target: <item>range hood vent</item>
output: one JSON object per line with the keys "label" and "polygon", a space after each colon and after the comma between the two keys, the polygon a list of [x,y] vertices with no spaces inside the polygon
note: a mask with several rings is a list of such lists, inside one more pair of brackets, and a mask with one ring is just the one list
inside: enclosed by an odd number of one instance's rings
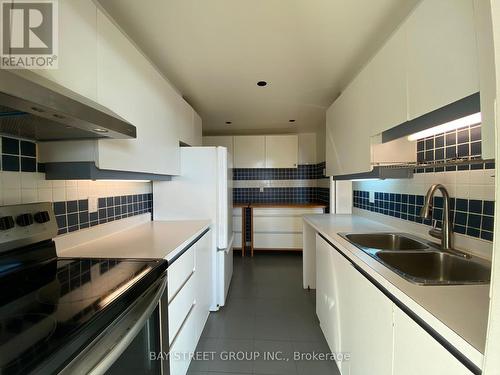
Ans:
{"label": "range hood vent", "polygon": [[354,180],[377,179],[407,179],[412,178],[414,173],[412,168],[403,167],[381,166],[375,166],[371,171],[359,173],[343,175],[333,176],[334,180]]}
{"label": "range hood vent", "polygon": [[0,133],[6,134],[38,141],[74,140],[104,138],[117,139],[136,138],[136,128],[132,125],[108,109],[61,86],[27,71],[16,72],[5,70],[0,70]]}
{"label": "range hood vent", "polygon": [[101,169],[97,168],[94,162],[52,162],[48,163],[43,163],[47,180],[136,180],[159,181],[170,181],[172,177],[169,175],[164,175],[151,173],[135,172]]}

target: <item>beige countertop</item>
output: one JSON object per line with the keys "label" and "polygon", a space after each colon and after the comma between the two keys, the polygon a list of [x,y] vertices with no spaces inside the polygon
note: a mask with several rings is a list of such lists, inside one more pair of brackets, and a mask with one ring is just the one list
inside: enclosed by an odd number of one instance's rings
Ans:
{"label": "beige countertop", "polygon": [[403,231],[360,216],[352,215],[307,215],[303,219],[329,241],[343,251],[346,256],[383,286],[396,298],[421,318],[481,369],[484,355],[489,306],[489,285],[420,286],[407,281],[343,238],[338,233],[355,232],[359,233],[392,231],[397,233]]}
{"label": "beige countertop", "polygon": [[58,256],[65,257],[95,257],[118,258],[150,258],[171,260],[177,253],[183,249],[210,227],[210,221],[206,220],[195,221],[191,220],[183,221],[148,221],[121,228],[110,233],[92,233],[92,227],[86,231],[75,232],[76,236],[68,235],[56,242]]}

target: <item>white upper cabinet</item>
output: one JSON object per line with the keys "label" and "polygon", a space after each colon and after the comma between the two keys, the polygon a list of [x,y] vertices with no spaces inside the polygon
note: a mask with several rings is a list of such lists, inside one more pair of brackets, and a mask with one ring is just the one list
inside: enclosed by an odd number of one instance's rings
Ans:
{"label": "white upper cabinet", "polygon": [[228,152],[231,156],[234,156],[233,140],[233,136],[204,136],[203,139],[203,146],[222,146],[227,148]]}
{"label": "white upper cabinet", "polygon": [[406,28],[403,24],[390,38],[358,76],[352,89],[355,90],[354,95],[358,98],[359,110],[364,117],[364,127],[368,130],[370,135],[374,135],[407,121],[407,95],[405,50],[406,46]]}
{"label": "white upper cabinet", "polygon": [[468,375],[473,374],[465,367],[440,344],[409,317],[395,305],[394,310],[394,354],[393,375]]}
{"label": "white upper cabinet", "polygon": [[96,6],[92,1],[84,0],[72,0],[58,2],[59,22],[59,46],[58,69],[50,70],[34,70],[34,72],[71,90],[83,96],[97,101],[96,66],[97,45],[96,24]]}
{"label": "white upper cabinet", "polygon": [[479,91],[479,80],[476,37],[474,18],[473,0],[426,0],[421,2],[406,22],[407,30],[408,97],[410,120]]}
{"label": "white upper cabinet", "polygon": [[266,168],[296,168],[298,163],[298,135],[274,135],[272,136],[265,136],[265,143]]}
{"label": "white upper cabinet", "polygon": [[266,141],[265,136],[236,136],[233,138],[234,146],[234,168],[265,168],[266,164]]}
{"label": "white upper cabinet", "polygon": [[326,169],[327,175],[340,175],[365,172],[371,170],[371,156],[370,139],[365,114],[359,110],[357,96],[355,95],[356,91],[349,86],[344,92],[332,105],[327,111],[326,116]]}
{"label": "white upper cabinet", "polygon": [[149,62],[102,12],[98,11],[97,16],[98,37],[97,86],[98,101],[118,114],[137,127],[137,139],[129,140],[108,140],[98,141],[98,168],[105,169],[133,171],[162,174],[179,174],[179,140],[175,114],[179,112],[179,96]]}
{"label": "white upper cabinet", "polygon": [[179,141],[190,146],[202,146],[202,119],[185,100],[181,97],[178,98],[179,106],[179,110],[178,117],[176,121],[177,125],[179,129]]}

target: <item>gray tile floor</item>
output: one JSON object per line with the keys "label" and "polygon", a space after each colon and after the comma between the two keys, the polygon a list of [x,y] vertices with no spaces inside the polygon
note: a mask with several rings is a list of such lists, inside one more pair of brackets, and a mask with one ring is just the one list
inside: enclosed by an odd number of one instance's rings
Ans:
{"label": "gray tile floor", "polygon": [[[193,360],[189,369],[189,374],[205,375],[224,374],[305,374],[310,375],[339,374],[335,362],[294,359],[294,353],[329,353],[328,347],[320,328],[315,312],[315,292],[302,289],[302,254],[278,253],[257,253],[254,258],[234,256],[234,272],[227,303],[221,310],[210,314],[196,352],[207,352],[210,360]],[[249,358],[227,358],[232,352],[241,352],[236,355],[249,354]],[[265,353],[277,353],[279,360],[264,359]],[[259,352],[259,357],[250,357],[252,352]]]}

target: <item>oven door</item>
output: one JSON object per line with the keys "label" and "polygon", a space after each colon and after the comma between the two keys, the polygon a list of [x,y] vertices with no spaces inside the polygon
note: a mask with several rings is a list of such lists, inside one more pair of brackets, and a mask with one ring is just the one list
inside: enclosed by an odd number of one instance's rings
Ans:
{"label": "oven door", "polygon": [[60,373],[63,374],[91,374],[95,375],[106,374],[146,374],[169,375],[169,367],[168,356],[163,355],[163,361],[160,354],[168,353],[168,304],[166,287],[167,281],[165,275],[154,284],[129,308],[125,314],[118,319],[103,332]]}

